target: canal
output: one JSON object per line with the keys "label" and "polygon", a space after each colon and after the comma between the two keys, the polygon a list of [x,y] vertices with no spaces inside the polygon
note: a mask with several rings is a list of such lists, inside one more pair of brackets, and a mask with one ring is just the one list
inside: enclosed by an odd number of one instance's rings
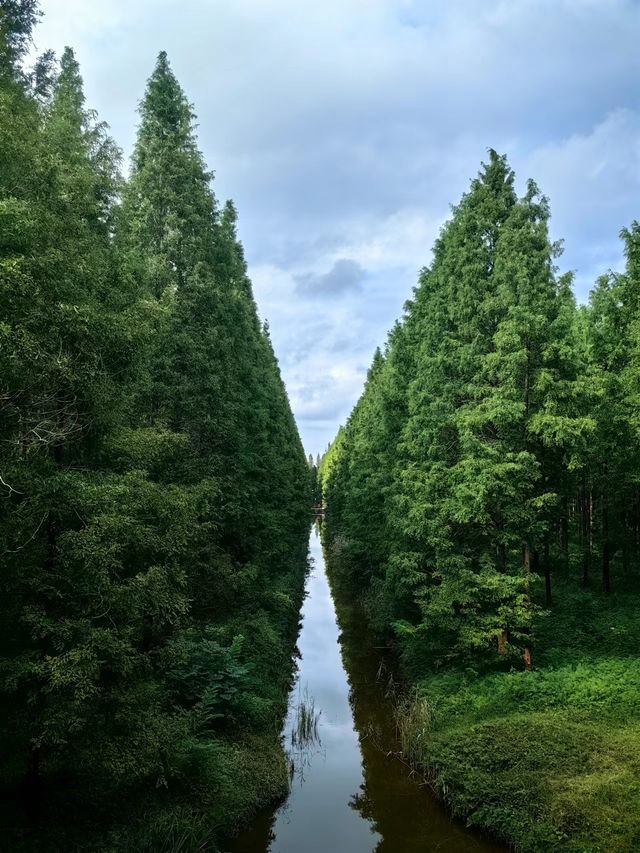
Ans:
{"label": "canal", "polygon": [[228,846],[229,853],[427,853],[497,853],[504,849],[476,836],[451,819],[428,787],[418,784],[397,756],[399,749],[391,706],[380,677],[381,652],[377,650],[358,611],[347,602],[338,602],[338,619],[318,534],[314,527],[310,545],[311,568],[303,610],[299,647],[298,675],[291,694],[283,735],[290,762],[291,782],[289,797],[280,807],[261,812],[250,827]]}

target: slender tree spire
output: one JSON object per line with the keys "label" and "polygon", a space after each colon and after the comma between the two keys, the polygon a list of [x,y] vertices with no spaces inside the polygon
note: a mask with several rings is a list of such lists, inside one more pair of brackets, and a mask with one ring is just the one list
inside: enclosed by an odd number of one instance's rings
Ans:
{"label": "slender tree spire", "polygon": [[32,31],[40,15],[38,10],[39,4],[38,0],[3,0],[0,4],[0,75],[22,76],[19,66],[29,48]]}
{"label": "slender tree spire", "polygon": [[208,172],[195,140],[195,115],[169,64],[165,51],[159,55],[139,109],[141,120],[132,161],[132,174],[124,196],[123,210],[124,232],[129,246],[145,255],[149,261],[150,287],[159,298],[168,286],[183,285],[196,263],[215,264],[212,230],[216,221],[216,201],[210,186],[212,175]]}

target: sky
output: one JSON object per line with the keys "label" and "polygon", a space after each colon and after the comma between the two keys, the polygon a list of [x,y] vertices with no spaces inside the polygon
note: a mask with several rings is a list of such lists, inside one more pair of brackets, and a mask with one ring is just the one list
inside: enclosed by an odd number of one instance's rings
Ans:
{"label": "sky", "polygon": [[325,0],[321,3],[277,0],[41,0],[44,17],[35,34],[36,49],[74,47],[82,70],[87,98],[129,158],[135,139],[138,103],[159,51],[164,49],[198,116],[199,145],[215,175],[214,189],[220,201],[233,197],[240,213],[239,227],[261,317],[267,321],[306,452],[323,452],[359,396],[371,357],[401,313],[442,225],[492,147],[509,157],[521,193],[531,177],[550,200],[552,238],[565,240],[560,271],[574,270],[577,298],[583,302],[598,275],[623,265],[619,232],[640,214],[640,0]]}

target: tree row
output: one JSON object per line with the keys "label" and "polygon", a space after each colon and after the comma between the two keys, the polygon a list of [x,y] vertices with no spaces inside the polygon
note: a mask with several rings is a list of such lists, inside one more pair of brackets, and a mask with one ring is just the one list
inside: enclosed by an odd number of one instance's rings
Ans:
{"label": "tree row", "polygon": [[330,541],[344,568],[365,591],[373,620],[398,638],[407,662],[418,667],[467,664],[530,666],[535,658],[536,625],[565,589],[600,585],[605,592],[624,586],[640,567],[640,360],[640,224],[622,232],[627,269],[600,277],[586,305],[576,305],[570,274],[558,274],[560,247],[549,240],[549,203],[531,180],[521,198],[515,191],[513,173],[504,157],[493,153],[444,225],[401,321],[392,329],[384,352],[376,351],[361,398],[321,463]]}
{"label": "tree row", "polygon": [[[110,819],[138,796],[192,804],[205,800],[208,826],[225,825],[252,799],[263,797],[273,758],[259,771],[260,741],[243,746],[244,732],[276,749],[302,590],[310,494],[308,469],[267,330],[259,321],[231,201],[220,208],[195,137],[194,113],[162,52],[140,105],[140,122],[128,180],[121,176],[119,150],[85,101],[78,64],[68,48],[59,63],[47,53],[28,71],[24,61],[38,13],[34,0],[1,3],[0,20],[0,545],[3,554],[0,584],[0,784],[25,806],[28,820],[63,809],[69,827],[89,805]],[[128,840],[122,847],[142,850],[141,842]]]}

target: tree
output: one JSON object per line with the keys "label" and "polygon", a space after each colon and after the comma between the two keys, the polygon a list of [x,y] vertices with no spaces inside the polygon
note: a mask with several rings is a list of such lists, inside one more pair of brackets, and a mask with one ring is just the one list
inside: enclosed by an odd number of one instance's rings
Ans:
{"label": "tree", "polygon": [[327,477],[330,529],[346,538],[344,550],[369,585],[372,611],[381,615],[379,625],[396,625],[408,660],[414,667],[468,659],[524,656],[525,666],[530,666],[533,628],[537,612],[536,574],[544,573],[547,601],[551,601],[551,534],[557,530],[572,481],[569,469],[576,466],[593,431],[593,421],[585,413],[576,335],[575,307],[567,279],[557,279],[553,262],[559,251],[547,238],[548,204],[531,181],[522,200],[515,195],[513,174],[505,159],[490,151],[490,159],[441,232],[431,266],[424,270],[403,322],[393,331],[384,360],[378,352],[364,390],[341,438],[338,460]]}
{"label": "tree", "polygon": [[0,74],[4,78],[3,84],[17,80],[24,81],[21,63],[28,49],[31,39],[32,31],[39,17],[37,0],[2,0],[0,7]]}
{"label": "tree", "polygon": [[[303,582],[309,487],[304,456],[270,341],[259,323],[231,203],[220,215],[194,138],[192,113],[163,54],[149,84],[130,185],[124,187],[118,171],[119,152],[86,104],[78,64],[67,48],[49,96],[44,85],[36,91],[17,65],[0,77],[0,175],[0,368],[3,372],[0,393],[0,541],[4,550],[0,613],[0,705],[3,715],[1,782],[7,789],[25,791],[30,808],[46,805],[62,814],[71,799],[90,823],[105,801],[146,815],[162,803],[156,791],[169,791],[170,811],[183,801],[225,825],[237,818],[215,794],[234,768],[246,730],[255,736],[245,765],[258,764],[277,747]],[[18,13],[36,8],[13,3],[16,20],[12,51],[17,63],[29,31]]]}

